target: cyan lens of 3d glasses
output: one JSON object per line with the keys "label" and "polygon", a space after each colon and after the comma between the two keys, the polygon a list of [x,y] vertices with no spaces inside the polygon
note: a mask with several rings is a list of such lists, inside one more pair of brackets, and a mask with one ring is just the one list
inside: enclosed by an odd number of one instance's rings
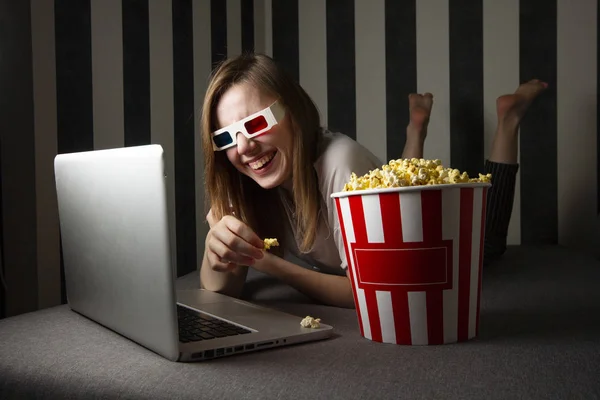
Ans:
{"label": "cyan lens of 3d glasses", "polygon": [[219,148],[230,144],[234,141],[233,140],[229,132],[226,131],[219,134],[215,136],[213,136],[213,140],[218,149]]}

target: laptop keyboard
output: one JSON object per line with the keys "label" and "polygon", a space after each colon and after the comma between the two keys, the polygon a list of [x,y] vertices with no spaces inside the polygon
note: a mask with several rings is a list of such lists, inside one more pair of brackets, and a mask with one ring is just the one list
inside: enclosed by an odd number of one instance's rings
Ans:
{"label": "laptop keyboard", "polygon": [[179,331],[179,338],[180,342],[185,343],[237,335],[250,333],[252,331],[230,323],[190,309],[177,304]]}

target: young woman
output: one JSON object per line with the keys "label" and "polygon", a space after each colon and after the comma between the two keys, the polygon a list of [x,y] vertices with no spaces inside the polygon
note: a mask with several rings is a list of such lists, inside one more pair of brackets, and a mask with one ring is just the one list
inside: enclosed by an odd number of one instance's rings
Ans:
{"label": "young woman", "polygon": [[[321,126],[318,110],[306,92],[270,58],[263,55],[247,54],[225,61],[214,71],[204,100],[201,131],[204,152],[206,195],[210,208],[207,217],[210,228],[205,241],[205,250],[200,276],[202,288],[239,297],[245,281],[248,266],[273,276],[322,303],[351,308],[354,304],[336,208],[330,194],[341,191],[353,171],[359,176],[385,164],[357,142],[340,133],[331,132]],[[502,254],[505,250],[508,225],[512,208],[517,165],[518,126],[529,104],[546,86],[543,82],[533,80],[519,87],[515,93],[498,98],[498,125],[489,159],[485,164],[485,173],[491,173],[493,184],[488,196],[485,262]],[[409,96],[410,116],[403,158],[421,158],[434,96],[427,94]],[[277,237],[282,247],[273,252],[263,252],[264,237]],[[314,267],[306,268],[282,258],[282,252],[288,252]]]}

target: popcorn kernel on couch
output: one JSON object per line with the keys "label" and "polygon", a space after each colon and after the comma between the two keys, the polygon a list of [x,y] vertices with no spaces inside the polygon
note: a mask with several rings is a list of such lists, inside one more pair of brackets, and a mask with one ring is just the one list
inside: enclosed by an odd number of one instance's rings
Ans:
{"label": "popcorn kernel on couch", "polygon": [[352,172],[349,182],[345,184],[343,191],[348,191],[413,186],[444,184],[467,183],[489,183],[491,180],[491,174],[484,175],[480,173],[478,178],[470,178],[466,172],[461,173],[458,169],[446,168],[442,165],[439,159],[433,160],[419,159],[414,158],[410,159],[402,159],[392,160],[387,164],[368,173],[359,177]]}

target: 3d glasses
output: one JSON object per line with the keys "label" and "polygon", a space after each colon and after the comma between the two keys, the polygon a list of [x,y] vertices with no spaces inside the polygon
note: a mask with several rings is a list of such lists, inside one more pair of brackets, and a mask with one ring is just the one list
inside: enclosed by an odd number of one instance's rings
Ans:
{"label": "3d glasses", "polygon": [[252,138],[260,135],[268,131],[285,117],[285,108],[276,101],[268,107],[245,118],[230,125],[220,129],[212,133],[213,145],[214,151],[221,151],[237,145],[237,133],[240,132],[247,138]]}

